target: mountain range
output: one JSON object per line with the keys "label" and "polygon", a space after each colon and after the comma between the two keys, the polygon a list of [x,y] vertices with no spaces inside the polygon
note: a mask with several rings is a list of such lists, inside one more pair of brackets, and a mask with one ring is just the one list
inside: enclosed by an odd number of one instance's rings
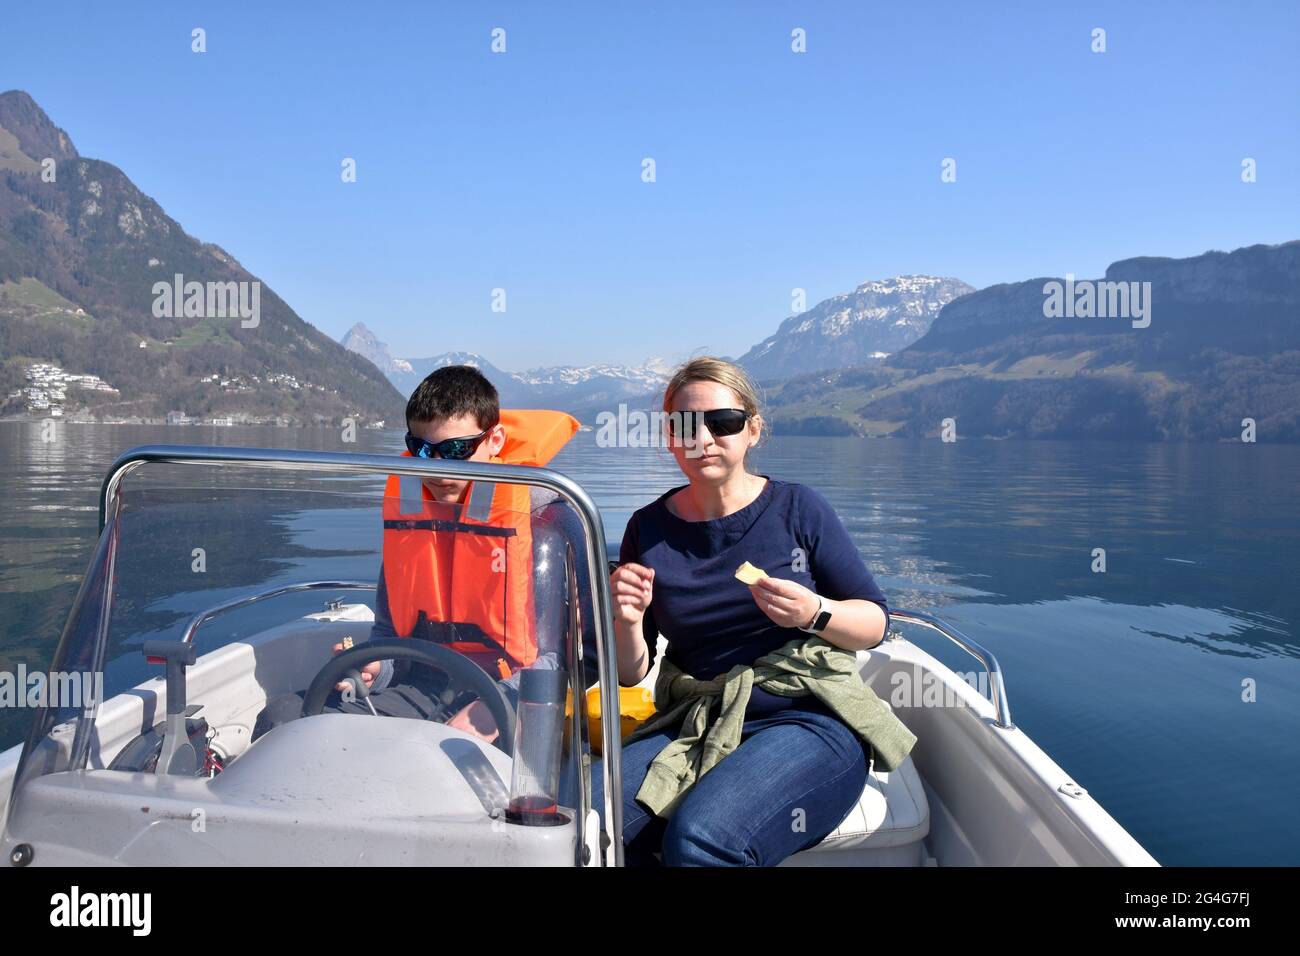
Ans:
{"label": "mountain range", "polygon": [[668,380],[671,369],[662,359],[652,359],[638,366],[606,364],[536,368],[518,373],[503,371],[477,353],[454,351],[427,358],[396,358],[364,323],[357,323],[341,338],[341,345],[372,361],[402,393],[408,394],[434,369],[453,364],[466,364],[479,368],[497,388],[502,404],[518,407],[553,407],[562,409],[589,423],[603,410],[616,410],[621,401],[631,408],[648,408]]}
{"label": "mountain range", "polygon": [[[944,305],[974,289],[958,279],[923,276],[901,276],[863,283],[850,293],[829,298],[805,312],[785,319],[773,333],[737,360],[758,381],[778,381],[806,371],[879,360],[923,336]],[[457,362],[478,366],[496,385],[504,403],[522,406],[560,406],[586,422],[624,402],[631,408],[647,409],[656,407],[673,368],[659,357],[635,366],[607,364],[537,368],[521,372],[504,372],[480,354],[450,351],[430,358],[399,358],[363,323],[357,323],[340,339],[343,346],[371,360],[401,392],[408,393],[434,368]]]}
{"label": "mountain range", "polygon": [[[977,290],[957,279],[915,274],[872,280],[787,318],[737,360],[764,386],[767,419],[777,433],[922,437],[950,428],[958,437],[1177,440],[1239,440],[1248,421],[1261,441],[1300,441],[1300,240],[1181,258],[1141,257],[1114,262],[1100,278],[1044,277]],[[659,358],[634,366],[604,364],[503,371],[475,352],[447,351],[429,358],[399,358],[360,321],[337,343],[308,323],[229,252],[193,237],[113,164],[85,157],[27,94],[0,93],[0,415],[28,413],[58,400],[97,418],[160,418],[172,411],[310,425],[348,417],[399,424],[406,396],[431,369],[456,362],[478,365],[496,384],[506,405],[560,407],[590,424],[601,411],[655,408],[671,369]],[[255,322],[212,306],[213,287],[258,292]],[[188,290],[196,282],[200,291],[193,311]]]}
{"label": "mountain range", "polygon": [[[1144,257],[1113,262],[1099,281],[1049,277],[992,286],[946,304],[924,337],[882,362],[794,377],[778,385],[768,396],[775,427],[788,433],[935,436],[951,418],[957,437],[1240,441],[1250,419],[1257,441],[1300,442],[1300,240],[1177,259]],[[1048,303],[1055,288],[1099,288],[1141,290],[1148,315],[1050,316]]]}
{"label": "mountain range", "polygon": [[916,275],[908,275],[862,283],[853,292],[826,299],[807,311],[785,318],[776,332],[743,354],[738,361],[757,381],[778,381],[800,374],[882,360],[924,336],[944,306],[975,289],[958,279]]}

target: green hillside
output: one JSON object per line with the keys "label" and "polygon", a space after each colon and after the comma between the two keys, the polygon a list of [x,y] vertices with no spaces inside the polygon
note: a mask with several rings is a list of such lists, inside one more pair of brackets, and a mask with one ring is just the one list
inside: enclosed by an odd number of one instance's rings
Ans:
{"label": "green hillside", "polygon": [[769,416],[777,433],[937,436],[945,419],[955,420],[958,437],[1215,441],[1240,439],[1243,419],[1255,420],[1258,441],[1300,442],[1300,241],[1173,260],[1148,258],[1116,262],[1107,271],[1107,280],[1151,283],[1152,320],[1146,328],[1135,328],[1131,317],[1050,319],[1044,316],[1044,279],[993,287],[964,296],[945,306],[925,337],[883,362],[792,378],[768,389]]}
{"label": "green hillside", "polygon": [[[70,372],[94,374],[121,390],[119,396],[95,396],[105,414],[162,418],[172,408],[198,416],[233,414],[280,416],[299,423],[334,422],[355,414],[363,420],[398,419],[405,400],[374,366],[303,321],[272,289],[221,248],[195,240],[112,164],[79,156],[69,140],[25,93],[0,93],[0,347],[8,396],[20,360],[48,361]],[[206,287],[257,290],[259,309],[255,326],[238,315],[165,315],[156,305],[156,283],[172,283],[177,275]],[[58,167],[54,183],[43,180],[34,157],[53,157]],[[18,411],[11,400],[0,413]]]}

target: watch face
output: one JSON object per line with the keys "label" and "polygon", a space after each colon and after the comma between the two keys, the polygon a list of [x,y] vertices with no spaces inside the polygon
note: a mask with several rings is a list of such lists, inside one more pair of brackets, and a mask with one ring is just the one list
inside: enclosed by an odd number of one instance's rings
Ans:
{"label": "watch face", "polygon": [[825,629],[831,618],[831,613],[828,611],[823,611],[817,618],[811,627],[817,631],[821,631]]}

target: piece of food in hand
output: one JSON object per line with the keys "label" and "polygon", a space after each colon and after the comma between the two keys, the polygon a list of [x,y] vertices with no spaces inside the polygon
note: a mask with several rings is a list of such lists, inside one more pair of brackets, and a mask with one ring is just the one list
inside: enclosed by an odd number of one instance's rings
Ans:
{"label": "piece of food in hand", "polygon": [[766,572],[746,561],[735,571],[735,577],[739,580],[748,585],[756,584],[761,579],[767,576]]}
{"label": "piece of food in hand", "polygon": [[345,636],[342,640],[342,646],[343,650],[349,650],[354,646],[354,642],[352,636]]}

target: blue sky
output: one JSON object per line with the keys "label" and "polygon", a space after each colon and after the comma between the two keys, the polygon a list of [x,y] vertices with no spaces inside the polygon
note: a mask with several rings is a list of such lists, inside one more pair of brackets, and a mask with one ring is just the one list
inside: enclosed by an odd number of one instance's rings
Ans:
{"label": "blue sky", "polygon": [[[978,287],[1046,275],[1098,276],[1111,261],[1137,255],[1183,256],[1300,236],[1300,3],[1266,3],[428,3],[8,3],[0,16],[0,89],[27,89],[86,155],[114,162],[195,236],[224,246],[316,326],[335,337],[362,320],[402,356],[425,356],[452,349],[478,351],[502,369],[681,357],[700,350],[736,356],[772,332],[790,310],[791,288],[806,288],[809,305],[868,280],[906,272],[956,276]],[[1258,183],[1240,182],[1242,158],[1258,161]],[[190,30],[206,29],[208,53],[191,53]],[[340,182],[342,158],[357,159],[357,183]],[[506,29],[507,53],[491,53],[492,28]],[[957,159],[957,182],[940,182],[943,158]],[[506,288],[507,313],[489,310],[494,287]],[[793,28],[806,29],[807,53],[791,52]],[[657,182],[641,182],[642,158],[656,160]],[[1106,29],[1106,53],[1090,51],[1093,28]]]}

